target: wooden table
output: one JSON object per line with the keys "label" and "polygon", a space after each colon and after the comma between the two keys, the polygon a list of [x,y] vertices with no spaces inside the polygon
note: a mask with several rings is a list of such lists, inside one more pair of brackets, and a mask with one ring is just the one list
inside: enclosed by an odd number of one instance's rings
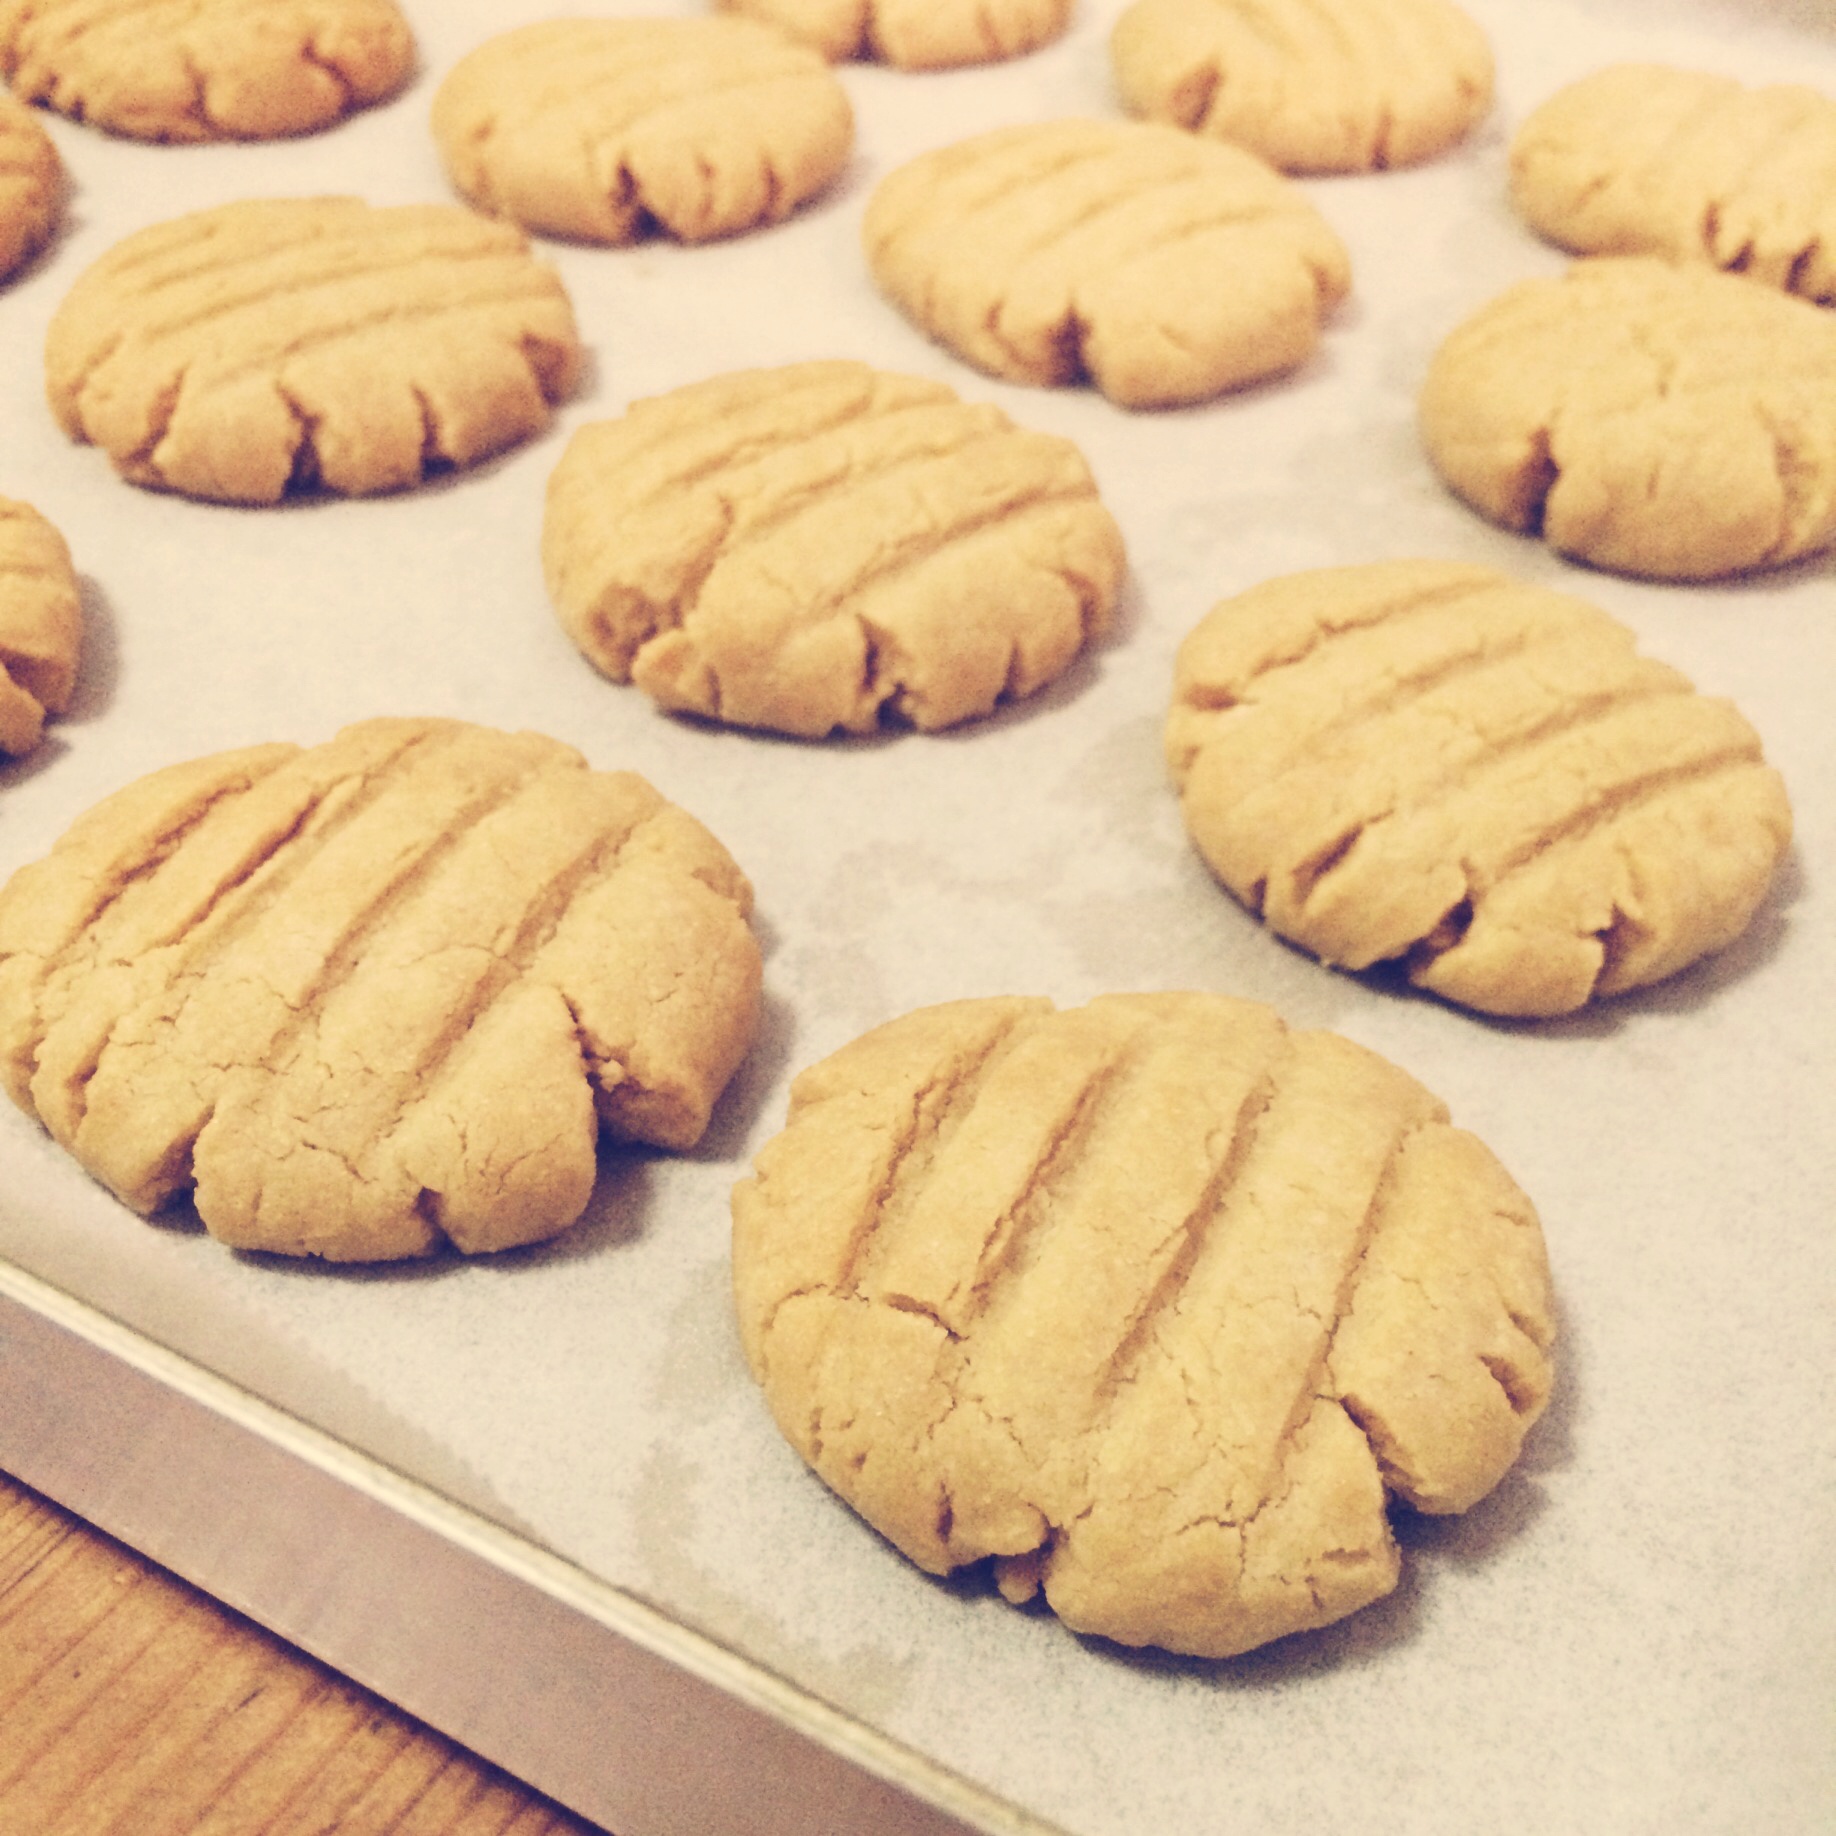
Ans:
{"label": "wooden table", "polygon": [[0,1832],[15,1836],[384,1836],[592,1836],[592,1827],[0,1473]]}

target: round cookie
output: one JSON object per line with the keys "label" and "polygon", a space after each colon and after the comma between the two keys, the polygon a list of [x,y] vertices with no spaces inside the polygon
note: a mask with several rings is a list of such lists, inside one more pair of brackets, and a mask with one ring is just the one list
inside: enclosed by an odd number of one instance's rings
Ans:
{"label": "round cookie", "polygon": [[1068,22],[1073,0],[717,0],[724,10],[767,21],[833,60],[858,59],[879,61],[906,70],[941,69],[1001,61],[1028,53],[1060,37]]}
{"label": "round cookie", "polygon": [[990,1557],[1003,1594],[1020,1601],[1039,1590],[1066,1625],[1122,1642],[1217,1658],[1344,1617],[1394,1588],[1401,1563],[1385,1514],[1390,1494],[1426,1512],[1462,1512],[1504,1476],[1549,1394],[1552,1321],[1544,1243],[1533,1207],[1489,1153],[1414,1078],[1331,1032],[1291,1032],[1262,1005],[1198,993],[1108,996],[1063,1013],[1038,999],[980,999],[920,1010],[869,1033],[796,1078],[787,1123],[733,1194],[735,1296],[744,1351],[784,1434],[822,1478],[913,1561],[939,1575]]}
{"label": "round cookie", "polygon": [[1493,63],[1488,40],[1473,20],[1450,0],[1278,0],[1135,0],[1117,21],[1110,43],[1121,101],[1128,112],[1247,147],[1283,170],[1301,173],[1348,173],[1406,166],[1429,158],[1459,141],[1487,111],[1493,93]]}
{"label": "round cookie", "polygon": [[1124,566],[1122,540],[1077,449],[1064,439],[1017,428],[993,405],[967,405],[941,384],[832,360],[724,375],[636,404],[620,419],[578,429],[550,480],[542,547],[549,590],[565,629],[593,663],[616,682],[634,681],[666,709],[809,737],[871,731],[888,719],[932,730],[977,717],[1054,679],[1106,627]]}
{"label": "round cookie", "polygon": [[81,645],[81,617],[78,587],[67,544],[52,524],[28,504],[0,497],[0,753],[23,755],[38,744],[46,716],[67,710],[74,690]]}
{"label": "round cookie", "polygon": [[412,35],[394,0],[118,0],[104,7],[91,0],[0,0],[0,70],[19,96],[120,135],[148,141],[181,142],[270,139],[317,131],[395,94],[409,77],[415,60]]}
{"label": "round cookie", "polygon": [[1323,318],[1349,288],[1349,261],[1342,243],[1299,190],[1250,153],[1154,124],[1073,119],[1001,129],[922,156],[888,175],[870,199],[863,229],[868,260],[881,290],[929,335],[981,370],[1014,381],[1049,387],[1089,380],[1111,400],[1133,409],[1193,403],[1292,369],[1314,350]]}
{"label": "round cookie", "polygon": [[583,359],[569,302],[554,271],[531,257],[521,231],[452,205],[375,208],[352,198],[239,201],[158,224],[127,237],[80,276],[52,319],[46,342],[47,397],[70,438],[99,445],[131,482],[208,500],[271,505],[294,487],[363,495],[410,487],[434,472],[469,465],[539,432],[574,383]]}
{"label": "round cookie", "polygon": [[846,162],[853,139],[852,111],[843,88],[818,53],[755,21],[733,18],[691,19],[561,19],[534,24],[492,39],[461,61],[441,85],[433,103],[433,133],[452,182],[472,204],[539,232],[608,244],[630,243],[654,227],[692,243],[780,221],[831,182]]}
{"label": "round cookie", "polygon": [[1511,198],[1528,223],[1549,240],[1580,254],[1654,254],[1709,263],[1825,305],[1836,304],[1836,100],[1804,85],[1749,87],[1722,75],[1636,63],[1601,69],[1558,91],[1528,116],[1511,142]]}
{"label": "round cookie", "polygon": [[578,1217],[594,1187],[598,1133],[680,1149],[694,1144],[754,1033],[760,974],[746,881],[718,841],[634,774],[592,772],[574,750],[550,739],[432,719],[363,722],[317,748],[265,745],[164,769],[125,788],[80,819],[46,859],[20,870],[0,893],[0,1075],[15,1100],[130,1207],[149,1213],[190,1187],[209,1231],[235,1247],[355,1261],[419,1255],[447,1241],[474,1253],[550,1237]]}
{"label": "round cookie", "polygon": [[1165,746],[1191,837],[1219,880],[1275,932],[1330,964],[1356,970],[1393,962],[1417,985],[1477,1010],[1504,1015],[1555,1015],[1671,975],[1744,931],[1791,838],[1790,806],[1752,728],[1729,703],[1699,695],[1678,671],[1637,655],[1631,632],[1588,604],[1475,566],[1410,560],[1322,570],[1274,579],[1218,605],[1181,645]]}
{"label": "round cookie", "polygon": [[47,243],[61,210],[64,180],[63,168],[51,140],[31,111],[0,89],[0,281],[14,273]]}
{"label": "round cookie", "polygon": [[1659,579],[1704,580],[1786,564],[1836,541],[1836,318],[1807,303],[1732,275],[1645,258],[1595,257],[1575,263],[1563,276],[1522,282],[1480,309],[1444,341],[1430,363],[1419,401],[1420,429],[1430,458],[1452,490],[1480,513],[1514,531],[1540,534],[1558,551],[1607,570]]}

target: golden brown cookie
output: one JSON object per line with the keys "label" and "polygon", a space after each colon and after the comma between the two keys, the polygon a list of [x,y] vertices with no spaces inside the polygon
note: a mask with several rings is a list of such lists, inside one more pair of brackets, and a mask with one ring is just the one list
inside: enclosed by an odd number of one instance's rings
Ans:
{"label": "golden brown cookie", "polygon": [[1341,242],[1300,192],[1253,155],[1154,124],[1065,120],[1002,129],[919,157],[884,179],[870,200],[863,229],[868,259],[881,290],[929,335],[983,371],[1014,381],[1049,387],[1088,381],[1123,407],[1161,407],[1200,401],[1296,367],[1314,349],[1324,316],[1349,288],[1349,261]]}
{"label": "golden brown cookie", "polygon": [[766,21],[816,48],[829,60],[865,59],[909,70],[937,69],[1002,61],[1035,50],[1060,36],[1069,20],[1073,0],[717,0],[724,9]]}
{"label": "golden brown cookie", "polygon": [[261,746],[167,768],[132,784],[83,816],[45,859],[19,871],[0,894],[0,1075],[15,1100],[128,1205],[148,1213],[190,1188],[210,1232],[236,1247],[354,1261],[419,1255],[447,1241],[472,1252],[548,1238],[578,1217],[593,1189],[598,1133],[680,1149],[693,1144],[753,1035],[760,957],[746,922],[751,888],[718,841],[634,774],[592,772],[574,750],[550,739],[437,720],[384,719],[356,725],[321,747]]}
{"label": "golden brown cookie", "polygon": [[60,533],[30,505],[0,497],[0,753],[23,754],[38,744],[46,715],[65,712],[73,694],[81,646],[81,614],[78,588],[69,551]]}
{"label": "golden brown cookie", "polygon": [[1400,1558],[1385,1515],[1390,1494],[1430,1513],[1466,1510],[1506,1473],[1549,1394],[1552,1321],[1544,1243],[1533,1207],[1489,1153],[1413,1077],[1331,1032],[1289,1032],[1271,1008],[1208,994],[1111,995],[1062,1013],[1041,999],[984,999],[919,1010],[869,1033],[796,1078],[787,1124],[734,1193],[734,1276],[742,1344],[782,1431],[823,1479],[917,1564],[939,1575],[991,1556],[1002,1592],[1018,1601],[1039,1590],[1068,1626],[1125,1643],[1220,1657],[1341,1618],[1395,1587]]}
{"label": "golden brown cookie", "polygon": [[1586,603],[1475,566],[1408,560],[1321,570],[1276,579],[1219,604],[1182,644],[1165,744],[1192,840],[1224,885],[1277,933],[1330,964],[1355,969],[1396,962],[1416,984],[1482,1012],[1548,1016],[1670,976],[1744,931],[1791,837],[1790,805],[1754,731],[1731,704],[1699,695],[1678,671],[1637,655],[1631,632]]}
{"label": "golden brown cookie", "polygon": [[1562,277],[1521,282],[1482,308],[1446,339],[1431,361],[1420,399],[1420,426],[1429,456],[1449,486],[1482,515],[1602,569],[1661,579],[1698,580],[1783,565],[1836,541],[1836,316],[1737,276],[1645,258],[1598,257],[1576,263]]}
{"label": "golden brown cookie", "polygon": [[1120,96],[1129,112],[1247,147],[1283,170],[1304,173],[1361,172],[1419,163],[1459,141],[1486,112],[1492,97],[1493,65],[1489,44],[1476,22],[1450,0],[1134,0],[1115,25],[1110,48]]}
{"label": "golden brown cookie", "polygon": [[1728,77],[1660,65],[1634,64],[1601,69],[1555,93],[1524,120],[1511,145],[1511,195],[1523,217],[1543,236],[1579,254],[1648,254],[1702,261],[1823,304],[1836,304],[1836,100],[1801,84],[1750,88]]}
{"label": "golden brown cookie", "polygon": [[10,275],[46,244],[60,213],[64,183],[62,166],[51,140],[31,111],[0,89],[0,280]]}
{"label": "golden brown cookie", "polygon": [[18,95],[122,136],[164,142],[267,139],[318,131],[397,92],[410,74],[415,53],[410,31],[394,0],[0,0],[0,70]]}
{"label": "golden brown cookie", "polygon": [[810,737],[872,730],[885,719],[936,729],[979,716],[1056,678],[1107,623],[1124,564],[1121,539],[1080,454],[1067,440],[1017,428],[995,406],[965,404],[943,385],[838,361],[728,374],[634,405],[621,419],[581,427],[550,480],[542,549],[549,588],[564,627],[593,663],[615,681],[634,681],[665,708]]}
{"label": "golden brown cookie", "polygon": [[552,19],[489,40],[457,65],[434,96],[433,133],[453,183],[474,205],[536,231],[608,244],[630,243],[653,228],[693,243],[777,222],[828,185],[845,163],[852,145],[853,116],[845,91],[818,53],[757,22],[738,18]]}
{"label": "golden brown cookie", "polygon": [[98,444],[132,482],[204,499],[268,505],[296,487],[359,495],[405,488],[440,470],[469,465],[539,432],[575,381],[582,358],[571,308],[555,273],[530,255],[522,232],[452,205],[374,208],[352,198],[241,201],[172,220],[130,235],[81,275],[53,317],[46,343],[47,394],[59,423],[74,440]]}

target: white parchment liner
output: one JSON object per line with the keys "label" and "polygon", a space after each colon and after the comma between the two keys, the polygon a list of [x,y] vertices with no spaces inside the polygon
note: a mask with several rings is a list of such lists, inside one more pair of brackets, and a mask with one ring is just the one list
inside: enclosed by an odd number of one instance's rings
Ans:
{"label": "white parchment liner", "polygon": [[[139,492],[56,432],[42,401],[46,323],[75,275],[133,227],[237,196],[353,192],[380,204],[449,197],[425,124],[433,87],[461,54],[499,29],[560,10],[539,0],[431,0],[410,8],[423,66],[407,94],[327,135],[272,146],[154,149],[48,120],[74,185],[61,241],[0,295],[0,492],[32,501],[65,531],[83,575],[91,644],[78,707],[34,758],[0,771],[0,876],[41,853],[85,806],[170,760],[275,736],[313,742],[372,712],[431,712],[553,732],[603,766],[635,766],[723,837],[757,885],[769,1007],[759,1045],[694,1156],[610,1160],[586,1223],[553,1245],[489,1262],[339,1272],[229,1255],[183,1220],[149,1227],[94,1187],[22,1116],[0,1115],[0,1253],[632,1591],[1036,1813],[1089,1836],[1186,1831],[1808,1832],[1836,1820],[1836,1360],[1830,1034],[1836,955],[1825,899],[1836,846],[1836,565],[1689,590],[1591,575],[1477,521],[1439,487],[1415,440],[1412,396],[1438,339],[1503,285],[1563,263],[1512,218],[1503,190],[1508,133],[1552,88],[1600,63],[1641,56],[1836,90],[1836,27],[1819,1],[1467,0],[1498,53],[1499,103],[1468,145],[1417,171],[1305,184],[1352,250],[1355,288],[1314,362],[1290,380],[1192,411],[1130,417],[1087,393],[1012,389],[956,365],[876,298],[859,256],[859,217],[875,180],[916,151],[1005,121],[1112,112],[1106,39],[1119,4],[1085,5],[1063,43],[1014,65],[921,77],[848,66],[859,148],[839,188],[785,227],[705,249],[542,247],[564,274],[595,363],[546,438],[411,497],[244,512]],[[1407,1066],[1498,1152],[1544,1215],[1563,1326],[1560,1387],[1517,1472],[1464,1521],[1402,1523],[1408,1573],[1397,1596],[1338,1627],[1221,1665],[1126,1654],[912,1569],[813,1480],[779,1439],[740,1363],[726,1290],[727,1190],[780,1122],[792,1072],[895,1012],[959,995],[1038,991],[1068,1006],[1110,988],[1210,987],[1273,1001],[1295,1025],[1332,1025]],[[1749,937],[1666,987],[1562,1023],[1496,1024],[1328,972],[1270,939],[1216,888],[1186,846],[1158,747],[1175,645],[1214,600],[1279,571],[1416,553],[1479,560],[1588,596],[1757,724],[1794,797],[1799,839]],[[1132,570],[1120,632],[1061,685],[992,721],[949,735],[809,746],[679,723],[589,671],[549,615],[536,554],[544,482],[573,426],[717,370],[831,354],[930,375],[1081,444],[1128,539]]]}

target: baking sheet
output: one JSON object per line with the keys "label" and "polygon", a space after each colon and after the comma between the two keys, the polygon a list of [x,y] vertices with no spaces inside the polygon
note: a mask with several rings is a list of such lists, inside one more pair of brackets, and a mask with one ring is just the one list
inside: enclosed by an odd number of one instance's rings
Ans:
{"label": "baking sheet", "polygon": [[[78,272],[135,226],[237,196],[354,192],[380,204],[448,197],[425,123],[440,75],[485,36],[558,9],[524,0],[410,5],[423,67],[408,93],[330,134],[275,146],[148,149],[48,119],[74,186],[60,242],[0,295],[0,491],[33,502],[64,530],[83,575],[90,644],[78,706],[33,758],[0,770],[0,875],[45,851],[79,811],[127,779],[175,759],[276,736],[312,743],[374,712],[440,713],[555,733],[605,767],[634,767],[713,827],[754,880],[767,959],[765,1029],[702,1145],[691,1157],[609,1156],[587,1220],[557,1243],[490,1261],[337,1271],[227,1254],[183,1215],[148,1226],[83,1179],[24,1117],[0,1115],[0,1254],[1077,1836],[1192,1830],[1814,1831],[1836,1819],[1836,1435],[1829,1024],[1836,958],[1823,905],[1833,853],[1833,562],[1689,590],[1591,575],[1477,521],[1438,486],[1414,437],[1413,390],[1439,338],[1500,287],[1563,263],[1512,219],[1503,194],[1509,131],[1550,90],[1595,65],[1637,55],[1836,91],[1836,28],[1825,5],[1469,0],[1499,58],[1498,106],[1463,148],[1413,172],[1303,183],[1352,251],[1355,289],[1312,363],[1291,379],[1193,410],[1130,417],[1083,391],[1033,392],[981,378],[929,344],[874,295],[859,257],[859,216],[876,179],[921,149],[1011,120],[1112,112],[1105,43],[1119,4],[1085,5],[1061,43],[1009,66],[923,76],[845,67],[859,138],[844,181],[789,225],[705,249],[541,247],[562,272],[595,361],[547,436],[482,469],[398,499],[232,510],[136,491],[56,432],[43,405],[39,355],[48,318]],[[1034,991],[1069,1006],[1109,989],[1208,987],[1273,1001],[1295,1025],[1331,1025],[1407,1066],[1493,1147],[1544,1215],[1563,1331],[1557,1396],[1514,1475],[1464,1520],[1402,1522],[1407,1574],[1396,1596],[1339,1626],[1224,1664],[1125,1653],[1008,1607],[977,1581],[932,1582],[865,1529],[783,1446],[742,1366],[727,1303],[727,1190],[780,1122],[792,1072],[878,1021],[933,999]],[[1414,553],[1483,561],[1590,597],[1757,725],[1794,798],[1797,843],[1748,937],[1673,983],[1565,1022],[1499,1024],[1324,970],[1266,936],[1216,888],[1185,844],[1157,744],[1176,644],[1215,599],[1280,571]],[[933,376],[1082,445],[1129,543],[1131,579],[1115,637],[1046,694],[960,733],[808,745],[672,721],[581,663],[549,614],[536,558],[543,485],[573,427],[717,370],[829,354]]]}
{"label": "baking sheet", "polygon": [[472,1749],[612,1830],[664,1836],[795,1836],[813,1830],[872,1830],[876,1836],[1036,1836],[1044,1827],[757,1665],[182,1358],[0,1259],[0,1463],[128,1543]]}

